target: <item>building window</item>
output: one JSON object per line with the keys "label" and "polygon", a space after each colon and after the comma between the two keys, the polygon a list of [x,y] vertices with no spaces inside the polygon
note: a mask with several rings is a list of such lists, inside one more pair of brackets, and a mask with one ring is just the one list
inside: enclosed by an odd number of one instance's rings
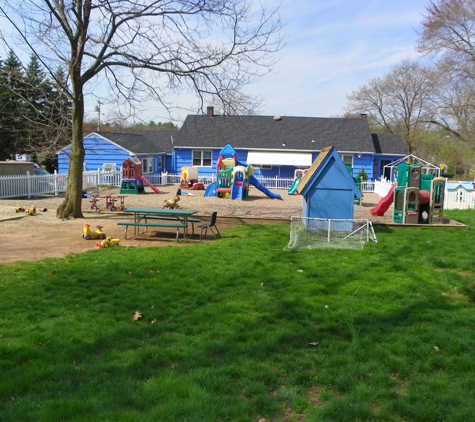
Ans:
{"label": "building window", "polygon": [[202,167],[211,167],[212,161],[212,151],[208,150],[201,151],[197,150],[193,150],[193,157],[192,164],[193,166]]}
{"label": "building window", "polygon": [[373,178],[376,178],[379,174],[379,161],[378,159],[374,159],[373,162]]}
{"label": "building window", "polygon": [[157,157],[157,166],[158,168],[162,168],[163,166],[162,156],[161,155]]}
{"label": "building window", "polygon": [[341,155],[341,158],[346,168],[347,167],[353,167],[353,156],[351,155]]}
{"label": "building window", "polygon": [[272,165],[265,165],[257,164],[253,164],[253,167],[257,169],[266,170],[270,170],[272,169]]}
{"label": "building window", "polygon": [[149,157],[145,157],[147,158],[143,158],[142,163],[142,168],[143,173],[152,173],[154,172],[153,165],[153,158]]}

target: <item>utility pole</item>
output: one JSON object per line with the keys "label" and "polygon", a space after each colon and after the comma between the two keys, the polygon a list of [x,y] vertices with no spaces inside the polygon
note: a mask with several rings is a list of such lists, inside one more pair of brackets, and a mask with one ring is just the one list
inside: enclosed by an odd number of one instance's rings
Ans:
{"label": "utility pole", "polygon": [[100,118],[101,114],[100,105],[101,107],[101,103],[102,102],[98,101],[98,105],[95,108],[95,110],[98,114],[98,125],[97,129],[99,133],[100,132],[101,124]]}

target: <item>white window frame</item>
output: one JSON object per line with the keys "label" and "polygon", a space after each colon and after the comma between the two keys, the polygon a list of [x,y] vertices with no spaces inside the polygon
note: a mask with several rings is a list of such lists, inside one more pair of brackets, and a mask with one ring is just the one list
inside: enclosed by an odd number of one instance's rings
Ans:
{"label": "white window frame", "polygon": [[257,169],[264,170],[271,170],[273,166],[272,165],[262,164],[253,164],[252,166]]}
{"label": "white window frame", "polygon": [[144,157],[142,160],[142,168],[144,173],[153,173],[153,159],[149,157]]}
{"label": "white window frame", "polygon": [[[212,150],[193,150],[192,153],[192,166],[195,167],[211,167],[212,165]],[[209,164],[205,164],[205,163],[208,159],[209,160]],[[209,153],[209,158],[204,155],[208,155]]]}
{"label": "white window frame", "polygon": [[[353,155],[340,155],[340,159],[341,158],[343,162],[346,167],[350,167],[353,168],[354,164],[354,159]],[[351,159],[351,164],[349,165],[345,162],[345,158],[347,158]]]}

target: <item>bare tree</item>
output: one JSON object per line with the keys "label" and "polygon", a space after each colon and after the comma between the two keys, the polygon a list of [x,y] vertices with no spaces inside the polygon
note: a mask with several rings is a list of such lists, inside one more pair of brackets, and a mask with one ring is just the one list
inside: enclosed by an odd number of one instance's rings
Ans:
{"label": "bare tree", "polygon": [[473,134],[475,127],[475,2],[471,0],[440,0],[436,2],[430,2],[427,8],[427,13],[423,21],[423,31],[420,37],[419,50],[438,59],[437,64],[439,79],[437,94],[434,98],[435,113],[431,122],[467,144],[473,144],[475,140]]}
{"label": "bare tree", "polygon": [[426,14],[423,21],[423,30],[420,35],[418,48],[423,53],[435,59],[438,73],[438,84],[433,100],[434,105],[432,117],[429,122],[441,129],[452,142],[456,143],[455,148],[457,152],[457,171],[467,173],[474,159],[473,148],[475,140],[475,0],[439,0],[430,2],[426,9]]}
{"label": "bare tree", "polygon": [[60,63],[68,69],[70,98],[72,103],[72,138],[66,197],[56,213],[58,217],[82,217],[81,205],[82,195],[82,169],[84,157],[83,126],[85,103],[84,96],[88,83],[101,74],[119,97],[133,107],[147,97],[160,101],[162,105],[169,107],[168,94],[185,90],[196,93],[202,108],[210,98],[219,99],[225,108],[238,108],[238,104],[229,104],[228,99],[236,97],[235,93],[272,68],[276,56],[270,55],[283,47],[279,34],[281,24],[277,10],[260,9],[252,2],[245,0],[65,0],[9,0],[8,4],[0,6],[0,12],[16,30],[24,46],[28,46],[48,69]]}
{"label": "bare tree", "polygon": [[420,35],[419,48],[421,52],[428,53],[440,57],[447,63],[455,67],[455,70],[466,73],[473,79],[475,67],[475,29],[474,25],[475,19],[475,2],[472,0],[439,0],[430,2],[426,8],[427,12],[422,22],[423,30]]}
{"label": "bare tree", "polygon": [[368,114],[373,128],[386,133],[401,134],[409,153],[412,153],[417,137],[418,132],[424,129],[430,112],[431,96],[434,89],[433,73],[427,68],[415,61],[405,61],[395,66],[383,77],[371,79],[367,84],[347,96],[346,112],[351,115],[357,113]]}

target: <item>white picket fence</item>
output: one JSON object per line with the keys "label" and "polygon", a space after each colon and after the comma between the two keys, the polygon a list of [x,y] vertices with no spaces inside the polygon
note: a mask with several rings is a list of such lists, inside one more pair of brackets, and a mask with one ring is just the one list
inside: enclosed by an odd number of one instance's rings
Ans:
{"label": "white picket fence", "polygon": [[[99,171],[84,173],[85,184],[89,187],[97,187],[107,185],[116,186],[120,186],[121,180],[121,176],[120,172],[106,172]],[[164,172],[160,174],[150,174],[144,173],[143,176],[152,184],[156,186],[179,185],[181,181],[181,173],[172,173]],[[294,182],[294,178],[284,178],[276,176],[272,177],[264,177],[258,176],[256,178],[261,185],[269,189],[284,190],[289,190],[292,186]],[[198,176],[198,180],[202,181],[206,187],[216,181],[216,175],[212,174],[205,174],[207,175]],[[362,192],[374,192],[374,181],[362,182]]]}
{"label": "white picket fence", "polygon": [[475,191],[469,192],[463,189],[456,190],[446,190],[444,200],[444,209],[449,210],[462,210],[475,209]]}
{"label": "white picket fence", "polygon": [[[52,195],[56,196],[62,194],[66,191],[66,183],[67,175],[55,173],[47,175],[0,176],[0,199],[45,196]],[[106,172],[99,170],[97,171],[83,173],[83,189],[90,191],[98,191],[101,186],[119,187],[121,183],[121,171]],[[475,208],[475,192],[469,192],[463,189],[445,191],[444,209],[450,210],[457,209],[463,210]],[[143,174],[152,185],[157,186],[179,185],[181,180],[181,174],[168,173],[164,172],[160,174]],[[294,178],[283,178],[276,176],[274,177],[256,177],[260,184],[269,189],[284,190],[289,190],[294,182]],[[391,181],[379,180],[362,182],[361,189],[363,193],[375,193],[381,197],[386,196],[392,185]],[[215,175],[206,175],[197,178],[207,186],[216,181]]]}
{"label": "white picket fence", "polygon": [[66,175],[57,173],[46,175],[30,175],[28,172],[26,175],[0,176],[0,199],[28,197],[29,198],[37,196],[56,195],[66,191]]}

